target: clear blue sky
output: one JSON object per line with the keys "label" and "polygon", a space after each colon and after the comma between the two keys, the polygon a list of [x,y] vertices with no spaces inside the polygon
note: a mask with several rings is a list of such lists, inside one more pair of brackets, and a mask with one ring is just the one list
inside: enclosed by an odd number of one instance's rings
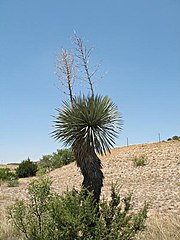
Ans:
{"label": "clear blue sky", "polygon": [[55,114],[55,109],[61,105],[62,100],[66,98],[58,88],[58,83],[55,73],[55,56],[60,50],[62,46],[70,48],[70,37],[75,29],[81,37],[86,38],[88,47],[95,46],[90,63],[93,65],[101,63],[100,69],[96,76],[96,92],[110,97],[117,104],[119,111],[123,114],[124,126],[122,132],[117,140],[117,146],[126,145],[127,136],[130,144],[152,142],[158,141],[158,132],[163,140],[174,135],[180,135],[180,0],[108,0],[93,0],[89,1],[79,0],[0,0],[0,163],[19,162],[29,157],[33,160],[38,160],[42,155],[50,154],[62,145],[54,141],[50,136],[53,118],[50,116]]}

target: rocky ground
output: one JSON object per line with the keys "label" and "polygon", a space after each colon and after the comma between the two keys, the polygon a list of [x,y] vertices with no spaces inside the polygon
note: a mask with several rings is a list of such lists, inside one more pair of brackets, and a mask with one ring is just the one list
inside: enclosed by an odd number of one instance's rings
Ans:
{"label": "rocky ground", "polygon": [[[180,215],[180,141],[170,141],[166,142],[134,145],[126,147],[118,147],[112,150],[112,154],[102,158],[103,170],[105,178],[104,181],[104,186],[102,190],[102,197],[109,199],[111,184],[116,182],[119,187],[122,197],[131,192],[133,193],[133,200],[136,208],[138,209],[143,205],[145,201],[150,203],[149,215],[157,213],[162,214],[166,214]],[[73,187],[79,188],[82,181],[82,177],[74,162],[73,163],[55,170],[47,174],[52,178],[54,191],[61,193]],[[0,186],[0,210],[3,210],[7,206],[15,201],[15,199],[25,199],[27,196],[27,187],[32,178],[30,179],[20,179],[20,183],[19,187],[14,187]],[[145,161],[145,166],[135,167],[132,160],[136,157],[140,157],[144,155]]]}

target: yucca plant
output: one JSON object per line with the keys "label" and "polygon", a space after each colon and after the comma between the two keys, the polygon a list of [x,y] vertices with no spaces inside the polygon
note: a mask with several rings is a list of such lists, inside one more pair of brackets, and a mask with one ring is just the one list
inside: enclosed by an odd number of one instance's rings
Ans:
{"label": "yucca plant", "polygon": [[52,136],[57,140],[63,141],[66,146],[71,147],[74,153],[77,164],[80,168],[84,178],[82,184],[85,189],[92,191],[94,195],[94,199],[98,202],[100,197],[101,191],[103,184],[103,174],[101,170],[102,168],[101,162],[97,154],[103,155],[112,148],[115,143],[114,140],[117,136],[118,132],[121,128],[121,117],[117,110],[117,108],[107,96],[103,97],[98,95],[95,96],[79,96],[74,98],[73,102],[64,102],[62,108],[57,109],[57,116],[55,116],[54,126],[55,130],[52,132]]}

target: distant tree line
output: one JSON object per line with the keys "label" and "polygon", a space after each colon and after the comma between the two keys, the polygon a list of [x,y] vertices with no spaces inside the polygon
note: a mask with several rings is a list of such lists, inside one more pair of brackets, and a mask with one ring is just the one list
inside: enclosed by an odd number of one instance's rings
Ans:
{"label": "distant tree line", "polygon": [[167,141],[176,140],[176,141],[180,141],[180,136],[173,136],[172,138],[168,138]]}

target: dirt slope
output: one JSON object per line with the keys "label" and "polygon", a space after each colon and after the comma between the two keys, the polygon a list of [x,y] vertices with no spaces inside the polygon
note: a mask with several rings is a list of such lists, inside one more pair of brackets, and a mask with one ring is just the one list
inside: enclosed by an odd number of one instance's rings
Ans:
{"label": "dirt slope", "polygon": [[[123,196],[130,192],[133,192],[133,199],[135,203],[135,207],[138,208],[142,206],[145,201],[150,203],[149,215],[156,213],[165,214],[171,214],[180,215],[180,141],[171,141],[167,142],[155,143],[147,144],[133,145],[126,147],[119,147],[112,150],[112,154],[102,158],[103,170],[105,178],[104,181],[104,186],[102,190],[102,197],[109,198],[111,184],[112,182],[116,183],[121,187],[120,190],[122,196]],[[61,193],[68,188],[71,189],[73,186],[79,188],[82,181],[82,177],[74,162],[59,169],[54,170],[49,174],[53,181],[53,187],[54,191]],[[9,188],[4,186],[0,186],[0,210],[11,203],[16,199],[26,198],[27,194],[27,185],[32,179],[20,179],[20,187]],[[134,167],[132,160],[135,157],[144,155],[147,160],[145,166],[139,167]]]}

